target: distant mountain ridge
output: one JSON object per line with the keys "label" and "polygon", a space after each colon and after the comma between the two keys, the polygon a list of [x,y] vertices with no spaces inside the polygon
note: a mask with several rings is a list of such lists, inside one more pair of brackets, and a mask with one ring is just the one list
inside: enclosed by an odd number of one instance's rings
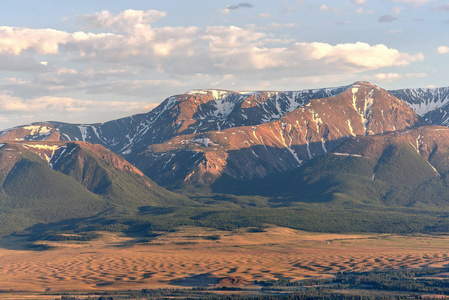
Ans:
{"label": "distant mountain ridge", "polygon": [[187,182],[205,184],[211,183],[221,176],[225,176],[235,179],[245,179],[262,178],[274,173],[282,173],[299,167],[305,162],[317,156],[323,155],[331,151],[343,141],[350,136],[380,134],[417,126],[421,121],[419,117],[409,106],[384,90],[365,82],[358,82],[338,95],[326,98],[310,100],[306,105],[286,114],[281,119],[253,126],[243,126],[217,131],[211,131],[204,133],[177,136],[162,144],[150,145],[145,153],[132,162],[145,173],[164,185]]}
{"label": "distant mountain ridge", "polygon": [[[449,221],[441,221],[446,215],[449,166],[449,128],[437,123],[447,124],[448,88],[387,91],[367,82],[357,82],[348,86],[295,92],[236,92],[221,90],[195,90],[168,98],[152,111],[100,124],[70,124],[59,122],[39,122],[5,130],[0,133],[0,236],[35,225],[37,232],[92,230],[107,230],[148,234],[185,225],[206,226],[229,229],[241,226],[258,226],[267,223],[307,230],[330,231],[368,231],[387,232],[446,231]],[[184,195],[169,191],[162,187],[180,192]],[[36,223],[48,223],[40,228]]]}
{"label": "distant mountain ridge", "polygon": [[[449,88],[395,90],[388,92],[365,82],[359,82],[347,86],[291,92],[236,92],[224,90],[193,90],[186,93],[168,98],[152,111],[100,124],[70,124],[58,122],[46,122],[11,128],[0,133],[0,142],[15,140],[84,141],[101,145],[123,156],[147,175],[163,185],[171,185],[189,181],[201,184],[212,182],[224,173],[234,178],[264,177],[273,172],[283,172],[298,167],[304,162],[318,155],[322,155],[330,151],[346,138],[356,135],[377,134],[425,124],[446,125],[449,121],[449,105]],[[368,90],[355,100],[353,90],[369,87],[378,94],[376,98],[389,99],[398,98],[391,107],[385,104],[383,108],[375,110]],[[345,110],[336,105],[325,108],[317,102],[310,108],[310,101],[332,98],[345,93]],[[228,164],[229,157],[236,157],[237,151],[240,158]],[[295,129],[302,121],[304,128]],[[244,171],[243,162],[249,166]],[[407,103],[412,110],[400,103]]]}
{"label": "distant mountain ridge", "polygon": [[436,125],[442,125],[447,126],[449,123],[449,87],[444,87],[440,88],[429,88],[407,89],[388,91],[393,95],[397,97],[405,102],[416,111],[416,113],[424,118],[429,124]]}
{"label": "distant mountain ridge", "polygon": [[311,99],[333,96],[343,91],[348,87],[307,90],[295,92],[234,92],[222,90],[193,90],[185,94],[169,97],[153,110],[145,114],[139,114],[100,124],[71,124],[59,122],[41,122],[13,128],[0,132],[0,141],[13,140],[37,140],[86,141],[96,144],[101,144],[113,151],[126,157],[131,153],[138,153],[144,150],[148,145],[163,142],[177,135],[217,130],[241,126],[255,125],[274,120],[303,105]]}

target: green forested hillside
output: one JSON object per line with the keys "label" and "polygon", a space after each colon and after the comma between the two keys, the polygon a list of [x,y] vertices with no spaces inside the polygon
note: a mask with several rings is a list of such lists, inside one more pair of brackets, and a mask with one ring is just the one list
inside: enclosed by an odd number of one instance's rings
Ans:
{"label": "green forested hillside", "polygon": [[[33,233],[106,230],[148,235],[161,230],[172,230],[182,225],[203,226],[231,230],[242,227],[263,227],[270,224],[312,231],[341,232],[449,232],[449,185],[447,181],[449,148],[444,146],[445,135],[431,136],[429,129],[420,129],[395,135],[358,137],[345,141],[332,153],[314,158],[295,171],[285,174],[279,174],[256,181],[233,181],[224,177],[208,188],[187,187],[177,193],[168,191],[157,185],[126,161],[102,147],[83,143],[54,143],[45,147],[11,143],[0,149],[0,178],[2,187],[0,197],[0,217],[1,234],[25,230]],[[51,157],[40,151],[51,149]],[[422,135],[428,138],[419,140]]]}
{"label": "green forested hillside", "polygon": [[[25,229],[39,223],[52,223],[67,220],[81,220],[101,215],[117,216],[125,214],[139,213],[139,207],[152,206],[166,206],[195,204],[186,197],[163,189],[139,172],[135,173],[131,167],[121,169],[120,166],[129,166],[125,160],[103,148],[78,143],[53,143],[49,144],[27,143],[14,143],[3,146],[0,150],[0,234],[7,234]],[[62,153],[67,155],[58,157],[56,165],[52,165],[52,159]],[[51,158],[47,151],[53,151]]]}
{"label": "green forested hillside", "polygon": [[109,202],[126,207],[136,207],[148,205],[155,206],[161,205],[165,206],[195,204],[186,197],[169,191],[161,187],[145,176],[137,169],[122,158],[101,146],[84,143],[68,143],[67,149],[55,165],[54,169],[70,176],[80,183],[90,191],[106,198]]}

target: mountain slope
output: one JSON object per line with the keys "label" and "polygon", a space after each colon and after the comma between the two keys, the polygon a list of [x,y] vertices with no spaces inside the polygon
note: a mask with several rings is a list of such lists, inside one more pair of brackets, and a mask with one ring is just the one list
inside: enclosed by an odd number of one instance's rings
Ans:
{"label": "mountain slope", "polygon": [[138,211],[138,207],[166,207],[193,204],[190,200],[184,196],[167,191],[153,182],[125,160],[101,146],[82,142],[11,142],[0,145],[0,235],[23,229],[39,222],[47,223],[70,219],[91,217],[102,213],[127,212]]}
{"label": "mountain slope", "polygon": [[447,196],[449,192],[448,178],[449,170],[449,128],[438,126],[427,126],[383,135],[361,136],[348,139],[344,142],[331,153],[313,159],[299,169],[284,175],[265,179],[246,192],[268,196],[282,196],[294,202],[324,202],[365,204],[365,205],[419,208],[447,208],[449,203]]}
{"label": "mountain slope", "polygon": [[72,178],[50,168],[47,163],[34,153],[17,144],[4,144],[0,150],[0,182],[1,186],[0,203],[0,235],[20,230],[39,222],[54,222],[66,219],[92,216],[110,208],[106,200],[100,196],[90,192]]}
{"label": "mountain slope", "polygon": [[194,90],[184,94],[169,97],[153,110],[145,114],[140,114],[100,124],[71,124],[56,122],[32,123],[34,124],[13,128],[0,132],[0,142],[13,140],[84,141],[103,145],[107,148],[126,157],[132,156],[144,150],[148,145],[163,142],[179,134],[187,134],[234,127],[259,124],[277,119],[313,99],[332,96],[344,91],[347,87],[331,88],[290,92],[236,92],[220,90]]}
{"label": "mountain slope", "polygon": [[[449,162],[449,129],[445,127],[419,127],[424,121],[407,104],[386,91],[365,82],[359,82],[350,86],[335,89],[280,93],[276,92],[241,93],[213,90],[198,90],[169,98],[152,112],[101,124],[79,125],[53,122],[33,124],[4,131],[0,138],[5,144],[0,147],[0,229],[2,234],[25,228],[39,222],[62,222],[55,224],[34,226],[40,230],[115,230],[129,232],[150,233],[155,230],[169,230],[181,225],[204,226],[226,229],[249,226],[261,226],[267,223],[307,230],[344,232],[359,231],[404,232],[447,230],[447,206]],[[149,175],[163,185],[175,188],[193,188],[194,201],[175,193],[168,192],[145,176]],[[196,187],[208,187],[215,193],[203,194]],[[127,155],[130,163],[105,148]],[[93,145],[82,140],[98,143]]]}
{"label": "mountain slope", "polygon": [[[272,173],[289,171],[313,157],[325,154],[346,138],[355,135],[376,134],[414,126],[418,124],[412,111],[404,106],[394,95],[402,99],[423,117],[421,121],[434,124],[447,124],[448,115],[446,110],[449,88],[396,90],[389,93],[377,88],[363,92],[371,84],[357,83],[350,86],[292,92],[236,92],[221,90],[193,90],[185,94],[169,97],[153,111],[100,124],[69,124],[56,122],[40,123],[9,129],[0,133],[0,141],[21,140],[37,140],[56,141],[60,140],[85,141],[100,144],[113,151],[122,155],[147,175],[166,186],[187,182],[207,184],[224,175],[233,178],[260,178]],[[396,99],[380,105],[378,99]],[[338,95],[339,99],[335,104],[332,99]],[[303,106],[313,100],[313,106]],[[360,91],[354,92],[358,85],[362,87]],[[324,99],[319,106],[318,98]]]}
{"label": "mountain slope", "polygon": [[388,92],[407,103],[421,116],[430,124],[435,125],[442,125],[447,126],[449,123],[449,87],[443,87],[439,88],[427,88],[409,89],[393,90]]}
{"label": "mountain slope", "polygon": [[333,97],[312,100],[306,105],[286,114],[278,120],[250,127],[246,126],[217,131],[175,137],[162,144],[150,145],[145,153],[131,160],[138,168],[163,185],[188,182],[195,184],[210,184],[220,177],[225,176],[235,179],[246,179],[261,178],[274,173],[282,173],[299,167],[305,162],[316,156],[325,154],[333,149],[344,140],[351,136],[379,134],[411,127],[418,125],[420,120],[414,111],[404,103],[384,90],[365,82],[361,82],[353,85],[345,91]]}
{"label": "mountain slope", "polygon": [[67,142],[53,154],[49,163],[54,169],[70,176],[79,182],[89,190],[104,197],[113,203],[128,206],[153,205],[182,205],[188,202],[187,198],[177,194],[169,192],[156,184],[135,167],[119,156],[100,145],[95,145],[84,142],[69,143]]}

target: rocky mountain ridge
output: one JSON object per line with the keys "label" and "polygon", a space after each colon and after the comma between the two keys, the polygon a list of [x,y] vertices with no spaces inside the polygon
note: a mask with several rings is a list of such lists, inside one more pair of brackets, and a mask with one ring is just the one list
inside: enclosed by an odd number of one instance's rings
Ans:
{"label": "rocky mountain ridge", "polygon": [[101,144],[113,151],[126,157],[132,153],[138,153],[144,150],[148,145],[163,142],[177,135],[211,131],[241,126],[256,125],[277,119],[303,105],[311,99],[320,98],[335,95],[345,90],[348,87],[339,87],[293,92],[272,92],[268,91],[252,92],[235,92],[220,90],[194,90],[185,94],[169,97],[153,110],[145,114],[139,114],[100,124],[70,124],[58,122],[43,122],[12,128],[0,132],[0,141],[18,140],[79,141],[85,141],[97,144]]}
{"label": "rocky mountain ridge", "polygon": [[299,167],[305,162],[317,156],[323,155],[331,151],[343,141],[351,136],[380,134],[413,127],[420,123],[420,119],[414,111],[402,101],[383,90],[366,82],[359,82],[337,95],[332,97],[310,100],[306,105],[286,114],[278,120],[253,126],[244,126],[217,131],[211,131],[204,133],[177,136],[164,143],[150,145],[146,151],[133,161],[138,167],[157,181],[167,185],[174,182],[183,183],[188,182],[204,184],[211,184],[222,175],[235,179],[245,179],[262,178],[274,173],[282,173]]}
{"label": "rocky mountain ridge", "polygon": [[223,175],[233,178],[260,178],[272,173],[283,172],[296,168],[312,158],[329,152],[350,136],[380,134],[425,124],[446,125],[448,118],[449,88],[395,90],[388,92],[366,82],[357,82],[348,86],[292,92],[235,92],[223,90],[193,90],[181,95],[169,97],[152,111],[100,124],[71,124],[56,122],[35,123],[2,131],[0,135],[0,142],[16,140],[75,141],[87,141],[94,144],[99,144],[123,156],[144,173],[163,185],[169,186],[191,182],[197,184],[209,184]]}
{"label": "rocky mountain ridge", "polygon": [[441,88],[429,88],[407,89],[388,91],[393,95],[406,102],[409,106],[415,110],[417,114],[421,116],[431,125],[442,125],[447,126],[449,123],[449,87],[443,87]]}
{"label": "rocky mountain ridge", "polygon": [[[309,230],[333,230],[337,221],[342,232],[354,230],[408,232],[446,230],[441,220],[447,212],[440,213],[447,205],[449,162],[449,127],[435,125],[436,119],[444,123],[447,98],[445,88],[395,91],[391,93],[367,82],[357,82],[346,87],[296,92],[235,92],[220,90],[193,90],[185,94],[170,97],[153,111],[100,124],[69,124],[57,122],[36,123],[4,130],[0,136],[0,236],[35,225],[37,232],[43,232],[37,223],[47,223],[44,231],[61,230],[107,230],[150,234],[154,230],[168,230],[185,225],[225,228],[274,224]],[[185,195],[167,191],[158,184],[181,192]],[[354,221],[354,211],[358,212],[360,222]]]}

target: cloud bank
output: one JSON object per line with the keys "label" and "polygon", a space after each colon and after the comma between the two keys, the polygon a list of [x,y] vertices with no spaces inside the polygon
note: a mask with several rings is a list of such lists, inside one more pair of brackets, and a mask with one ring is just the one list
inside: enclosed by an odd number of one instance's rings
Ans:
{"label": "cloud bank", "polygon": [[[41,29],[0,26],[0,71],[16,72],[17,76],[0,82],[0,106],[3,116],[20,111],[35,112],[65,112],[72,113],[92,110],[129,112],[148,108],[144,100],[157,91],[165,96],[170,96],[172,87],[190,89],[201,81],[211,85],[226,83],[231,86],[237,81],[259,82],[261,86],[275,74],[277,80],[289,80],[300,77],[309,78],[313,76],[331,76],[344,73],[349,76],[366,71],[390,67],[406,66],[424,59],[423,53],[407,53],[383,44],[370,44],[360,41],[345,43],[306,42],[276,37],[261,27],[254,26],[238,27],[234,26],[184,27],[156,27],[157,22],[166,16],[166,12],[153,10],[126,10],[116,14],[106,11],[77,17],[87,30],[70,32],[54,29]],[[81,93],[85,95],[113,95],[114,100],[95,101],[91,100],[78,100],[63,95],[70,93]],[[254,7],[247,2],[225,8],[229,10]],[[127,102],[122,100],[129,96],[140,97],[141,101]],[[382,16],[379,22],[393,22],[396,17]],[[351,1],[357,5],[363,5],[365,1]],[[437,52],[442,53],[444,49],[440,47]]]}

